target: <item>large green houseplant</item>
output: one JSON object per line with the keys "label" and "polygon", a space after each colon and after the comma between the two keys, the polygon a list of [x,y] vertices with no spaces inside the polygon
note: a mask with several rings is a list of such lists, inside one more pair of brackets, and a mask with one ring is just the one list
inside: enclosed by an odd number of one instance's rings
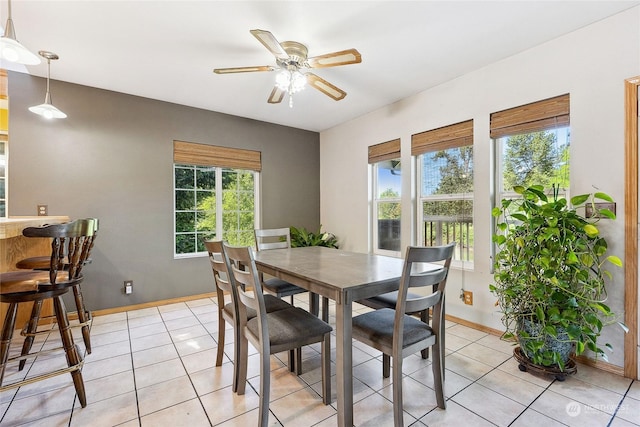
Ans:
{"label": "large green houseplant", "polygon": [[294,247],[322,246],[332,248],[338,248],[338,241],[335,235],[331,233],[321,231],[321,226],[317,233],[312,231],[308,231],[305,227],[299,227],[290,226],[291,246]]}
{"label": "large green houseplant", "polygon": [[[490,285],[491,292],[497,296],[506,331],[503,337],[507,339],[518,338],[522,352],[534,365],[563,370],[571,354],[579,355],[587,349],[606,360],[606,355],[597,340],[604,325],[616,317],[605,303],[607,297],[607,283],[612,277],[606,265],[621,267],[622,263],[618,257],[609,254],[606,239],[599,234],[598,223],[602,218],[615,219],[615,214],[609,209],[599,209],[594,200],[613,202],[609,195],[602,193],[586,194],[573,197],[570,202],[558,196],[557,190],[553,187],[553,197],[548,197],[542,186],[514,187],[521,198],[503,200],[501,206],[494,208],[492,214],[497,218],[497,229],[493,239],[498,249],[494,265],[494,284]],[[595,214],[587,219],[576,211],[589,204]],[[605,348],[612,349],[608,343]]]}

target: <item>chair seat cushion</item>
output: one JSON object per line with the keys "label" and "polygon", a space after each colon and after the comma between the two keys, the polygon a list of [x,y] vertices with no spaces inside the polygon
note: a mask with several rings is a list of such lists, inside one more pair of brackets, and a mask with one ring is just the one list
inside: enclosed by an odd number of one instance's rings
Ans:
{"label": "chair seat cushion", "polygon": [[[278,352],[285,348],[290,349],[296,348],[307,344],[312,337],[322,336],[332,331],[332,327],[317,317],[306,311],[297,307],[292,307],[287,309],[275,311],[267,314],[268,327],[271,346],[273,352]],[[252,318],[247,323],[247,328],[254,336],[258,336],[258,318]]]}
{"label": "chair seat cushion", "polygon": [[17,271],[4,273],[0,274],[0,293],[4,294],[24,292],[32,292],[37,291],[40,284],[48,284],[50,279],[48,271]]}
{"label": "chair seat cushion", "polygon": [[[386,293],[369,298],[366,300],[364,300],[367,306],[366,302],[370,302],[374,305],[381,308],[395,308],[397,301],[398,295],[398,291],[394,291],[392,292]],[[408,292],[407,297],[408,300],[421,298],[423,296]]]}
{"label": "chair seat cushion", "polygon": [[[392,343],[394,330],[395,310],[384,308],[359,315],[353,318],[353,333],[354,337],[361,337],[369,341],[383,343],[391,347]],[[431,327],[418,319],[409,315],[405,315],[404,322],[403,348],[411,345],[428,338],[434,334]]]}
{"label": "chair seat cushion", "polygon": [[[293,306],[286,302],[272,295],[264,295],[265,308],[267,313],[285,309],[292,308]],[[233,302],[228,302],[230,303],[225,304],[224,309],[227,312],[232,316],[234,311]],[[251,319],[256,317],[256,311],[248,306],[247,308],[247,318]]]}
{"label": "chair seat cushion", "polygon": [[283,280],[276,278],[272,278],[267,280],[263,281],[263,288],[273,294],[280,296],[287,296],[296,294],[306,292],[306,290]]}

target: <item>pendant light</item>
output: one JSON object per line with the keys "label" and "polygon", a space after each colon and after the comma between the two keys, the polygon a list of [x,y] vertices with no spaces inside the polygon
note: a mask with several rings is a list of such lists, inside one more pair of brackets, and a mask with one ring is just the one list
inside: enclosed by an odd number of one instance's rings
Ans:
{"label": "pendant light", "polygon": [[43,57],[47,59],[47,80],[46,93],[44,103],[36,106],[30,107],[29,110],[34,113],[42,116],[48,119],[57,118],[66,118],[67,115],[54,106],[51,101],[50,88],[50,61],[59,59],[57,54],[47,51],[39,51],[39,54]]}
{"label": "pendant light", "polygon": [[8,18],[5,25],[4,34],[0,39],[0,58],[12,62],[28,65],[35,65],[41,62],[40,58],[31,52],[18,42],[16,38],[15,30],[12,19],[11,8],[11,0],[8,0]]}

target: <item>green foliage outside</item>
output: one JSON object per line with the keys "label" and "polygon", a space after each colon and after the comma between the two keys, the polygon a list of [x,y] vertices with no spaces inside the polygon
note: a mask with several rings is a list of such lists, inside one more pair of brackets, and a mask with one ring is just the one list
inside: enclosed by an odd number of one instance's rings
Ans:
{"label": "green foliage outside", "polygon": [[[400,221],[401,215],[401,206],[399,202],[391,201],[387,202],[379,201],[378,204],[378,220],[396,219]],[[398,192],[397,192],[390,188],[389,188],[381,192],[380,199],[397,199],[399,196]]]}
{"label": "green foliage outside", "polygon": [[536,184],[549,188],[554,184],[561,188],[569,188],[569,145],[558,146],[556,133],[552,131],[541,131],[525,134],[512,136],[507,139],[505,149],[503,173],[504,190],[511,189],[517,186],[527,187]]}

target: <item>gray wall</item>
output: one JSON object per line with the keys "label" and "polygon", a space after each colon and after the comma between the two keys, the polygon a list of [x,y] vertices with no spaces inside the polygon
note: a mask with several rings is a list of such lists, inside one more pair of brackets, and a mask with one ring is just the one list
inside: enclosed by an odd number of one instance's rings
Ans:
{"label": "gray wall", "polygon": [[[43,102],[46,80],[19,73],[9,72],[10,117],[9,128],[9,216],[36,215],[36,204],[48,204],[50,215],[67,215],[72,218],[95,217],[100,218],[100,232],[92,256],[94,261],[86,270],[83,292],[89,309],[101,309],[211,292],[213,279],[207,258],[173,259],[173,139],[262,151],[261,197],[262,227],[301,226],[314,229],[319,228],[319,134],[311,132],[84,86],[52,81],[53,103],[69,115],[65,120],[49,121],[28,111],[28,107]],[[124,279],[134,280],[133,295],[124,295],[122,291]]]}

